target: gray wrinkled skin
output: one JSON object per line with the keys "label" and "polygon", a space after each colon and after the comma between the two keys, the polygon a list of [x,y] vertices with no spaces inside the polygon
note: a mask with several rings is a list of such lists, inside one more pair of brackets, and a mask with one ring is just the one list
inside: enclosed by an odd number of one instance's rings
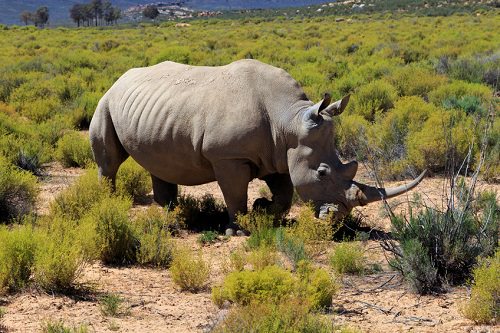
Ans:
{"label": "gray wrinkled skin", "polygon": [[177,185],[197,185],[217,180],[222,191],[232,222],[238,212],[247,212],[247,186],[253,178],[263,179],[268,184],[273,195],[272,203],[262,198],[255,203],[275,213],[287,212],[291,205],[294,186],[303,200],[313,202],[319,215],[334,209],[337,217],[345,215],[355,206],[378,200],[385,196],[382,188],[366,196],[365,186],[352,181],[357,171],[357,162],[342,164],[335,152],[332,117],[341,113],[347,104],[348,97],[331,105],[329,95],[317,104],[309,101],[298,83],[283,70],[252,60],[241,60],[222,67],[201,67],[165,62],[150,67],[131,69],[118,79],[100,101],[90,125],[90,139],[100,177],[109,177],[113,184],[120,164],[130,155],[152,175],[154,198],[161,206],[176,201]]}

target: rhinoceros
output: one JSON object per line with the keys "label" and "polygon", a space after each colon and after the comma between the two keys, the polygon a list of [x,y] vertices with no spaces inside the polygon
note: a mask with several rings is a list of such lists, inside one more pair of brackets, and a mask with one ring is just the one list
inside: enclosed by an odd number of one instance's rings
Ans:
{"label": "rhinoceros", "polygon": [[190,66],[167,61],[150,67],[131,69],[121,76],[100,100],[90,125],[90,141],[100,177],[108,177],[113,185],[119,166],[129,155],[151,174],[154,200],[162,206],[176,201],[178,185],[196,185],[217,181],[223,194],[230,218],[229,233],[239,226],[234,223],[237,213],[247,213],[247,192],[249,182],[255,178],[265,180],[272,194],[272,201],[258,199],[256,203],[276,213],[287,212],[291,206],[294,187],[303,200],[312,202],[320,218],[332,210],[337,218],[347,215],[354,207],[401,194],[413,188],[421,181],[425,172],[409,184],[389,189],[368,186],[354,181],[358,166],[357,162],[342,163],[337,155],[333,138],[333,118],[343,112],[349,100],[349,95],[331,104],[331,95],[325,94],[324,99],[316,104],[310,101],[298,83],[284,70],[253,60],[240,60],[221,67]]}

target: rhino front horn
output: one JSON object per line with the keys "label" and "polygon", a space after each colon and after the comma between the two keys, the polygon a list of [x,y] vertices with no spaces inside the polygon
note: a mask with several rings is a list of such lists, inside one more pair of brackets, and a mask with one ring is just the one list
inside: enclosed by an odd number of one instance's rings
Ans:
{"label": "rhino front horn", "polygon": [[419,176],[410,183],[406,184],[396,187],[387,189],[383,188],[374,187],[359,183],[353,181],[351,188],[347,192],[347,200],[353,207],[358,206],[363,206],[369,203],[382,200],[391,198],[402,194],[412,189],[418,185],[422,180],[428,170],[424,170]]}

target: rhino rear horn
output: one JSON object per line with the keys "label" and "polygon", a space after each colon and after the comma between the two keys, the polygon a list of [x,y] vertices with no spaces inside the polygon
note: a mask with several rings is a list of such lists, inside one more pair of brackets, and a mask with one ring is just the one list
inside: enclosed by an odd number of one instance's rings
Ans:
{"label": "rhino rear horn", "polygon": [[327,113],[329,115],[333,117],[333,116],[337,116],[341,114],[345,109],[349,101],[350,97],[350,95],[346,95],[341,99],[331,104],[327,107],[322,110],[321,112]]}

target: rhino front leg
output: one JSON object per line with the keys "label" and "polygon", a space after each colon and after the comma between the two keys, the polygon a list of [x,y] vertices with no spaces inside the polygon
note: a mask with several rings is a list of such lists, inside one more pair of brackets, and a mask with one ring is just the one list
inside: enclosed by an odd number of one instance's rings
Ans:
{"label": "rhino front leg", "polygon": [[272,194],[272,201],[270,201],[265,198],[256,199],[253,205],[253,209],[263,209],[279,218],[288,212],[292,204],[293,192],[293,185],[290,176],[287,174],[272,174],[262,178],[268,186]]}
{"label": "rhino front leg", "polygon": [[178,187],[177,184],[168,183],[162,180],[151,174],[152,183],[153,189],[154,201],[158,203],[160,206],[165,207],[165,206],[169,207],[173,205],[177,204]]}
{"label": "rhino front leg", "polygon": [[236,222],[236,216],[239,214],[247,214],[247,197],[248,185],[251,180],[251,168],[248,162],[240,160],[225,160],[214,163],[214,173],[223,194],[229,215],[229,225],[226,231],[226,235],[234,235],[236,230],[238,234],[242,234]]}

